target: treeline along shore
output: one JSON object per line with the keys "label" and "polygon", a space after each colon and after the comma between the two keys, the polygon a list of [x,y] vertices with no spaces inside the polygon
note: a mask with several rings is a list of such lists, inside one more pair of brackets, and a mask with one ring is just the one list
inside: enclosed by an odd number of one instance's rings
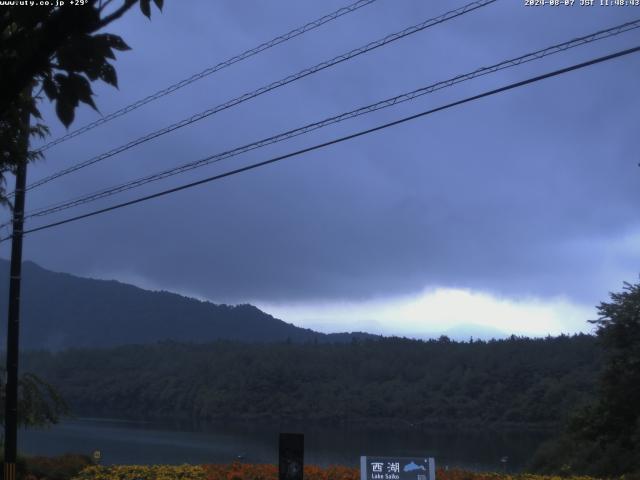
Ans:
{"label": "treeline along shore", "polygon": [[21,371],[34,373],[54,386],[68,402],[74,415],[110,416],[119,418],[182,419],[205,422],[221,420],[359,422],[409,428],[432,427],[500,427],[553,428],[562,425],[570,411],[593,398],[602,360],[596,338],[587,334],[536,339],[513,337],[504,340],[455,342],[445,337],[429,341],[389,338],[332,344],[287,342],[259,344],[224,341],[202,344],[167,341],[149,345],[133,345],[99,349],[68,349],[60,352],[30,351],[22,355]]}

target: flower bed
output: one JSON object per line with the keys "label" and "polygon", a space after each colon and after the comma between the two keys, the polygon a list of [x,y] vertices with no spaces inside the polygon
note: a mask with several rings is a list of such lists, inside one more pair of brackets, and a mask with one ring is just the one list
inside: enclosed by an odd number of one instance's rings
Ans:
{"label": "flower bed", "polygon": [[167,465],[156,465],[148,466],[132,465],[130,466],[90,466],[82,470],[73,480],[207,480],[207,475],[204,467],[197,465],[183,465],[179,466]]}
{"label": "flower bed", "polygon": [[[73,480],[278,480],[278,466],[270,465],[231,463],[233,464],[215,464],[196,466],[192,465],[172,466],[161,465],[151,466],[90,466],[81,471]],[[448,470],[438,469],[436,475],[437,480],[596,480],[589,477],[559,477],[523,474],[481,473],[452,469]],[[304,480],[359,480],[360,474],[359,469],[340,466],[332,466],[324,468],[313,466],[304,466]]]}

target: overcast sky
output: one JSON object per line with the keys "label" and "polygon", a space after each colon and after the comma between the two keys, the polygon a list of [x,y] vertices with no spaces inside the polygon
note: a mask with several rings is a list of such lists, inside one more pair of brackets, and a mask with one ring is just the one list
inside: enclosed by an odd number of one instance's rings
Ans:
{"label": "overcast sky", "polygon": [[[637,282],[640,258],[639,178],[639,53],[441,112],[360,138],[162,198],[31,235],[25,239],[24,257],[50,269],[99,278],[113,278],[148,288],[169,290],[223,303],[253,303],[283,320],[324,331],[362,330],[420,336],[480,327],[508,333],[540,335],[591,330],[585,320],[596,317],[595,306],[626,281]],[[306,78],[29,192],[26,210],[44,206],[247,143],[463,73],[640,17],[640,7],[531,7],[519,0],[499,1]],[[119,90],[96,84],[96,102],[103,115],[347,4],[346,0],[210,1],[166,1],[165,11],[148,21],[136,10],[109,29],[123,37],[133,50],[118,54]],[[132,113],[47,151],[46,159],[29,169],[29,182],[325,60],[467,3],[453,0],[378,0],[369,6],[200,81]],[[367,128],[534,75],[640,44],[640,29],[460,85],[369,115],[29,224],[35,226],[181,184]],[[65,132],[48,105],[42,105],[54,139]],[[81,107],[73,128],[99,118],[97,112]],[[0,253],[8,258],[6,242]]]}

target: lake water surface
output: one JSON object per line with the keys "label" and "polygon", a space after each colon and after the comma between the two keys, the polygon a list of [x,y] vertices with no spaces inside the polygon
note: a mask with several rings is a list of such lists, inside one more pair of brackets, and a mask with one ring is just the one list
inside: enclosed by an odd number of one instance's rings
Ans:
{"label": "lake water surface", "polygon": [[[90,454],[95,449],[102,451],[102,464],[179,464],[222,463],[231,462],[241,455],[246,463],[278,463],[278,432],[283,431],[305,433],[305,463],[325,466],[336,464],[358,467],[360,455],[401,456],[434,456],[437,466],[458,467],[482,471],[520,470],[548,434],[528,431],[512,431],[460,432],[425,430],[367,430],[360,428],[323,427],[285,428],[274,426],[238,424],[197,428],[182,427],[156,422],[136,422],[120,420],[81,418],[62,423],[48,429],[32,429],[19,431],[19,448],[22,453],[34,455],[57,455],[69,452]],[[502,457],[509,457],[506,463],[501,462]]]}

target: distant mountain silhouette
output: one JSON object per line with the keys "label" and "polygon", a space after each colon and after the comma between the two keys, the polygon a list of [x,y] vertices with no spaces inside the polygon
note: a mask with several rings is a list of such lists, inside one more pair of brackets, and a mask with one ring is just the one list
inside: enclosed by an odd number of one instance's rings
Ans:
{"label": "distant mountain silhouette", "polygon": [[[143,344],[166,340],[201,343],[219,339],[255,342],[293,341],[346,342],[356,338],[379,338],[363,332],[326,334],[292,325],[276,318],[249,304],[235,306],[214,304],[164,291],[150,291],[116,281],[90,279],[47,270],[27,260],[23,265],[23,274],[20,334],[21,349],[38,349],[59,350],[71,347],[109,347],[127,344]],[[6,325],[9,261],[0,258],[0,315]]]}

